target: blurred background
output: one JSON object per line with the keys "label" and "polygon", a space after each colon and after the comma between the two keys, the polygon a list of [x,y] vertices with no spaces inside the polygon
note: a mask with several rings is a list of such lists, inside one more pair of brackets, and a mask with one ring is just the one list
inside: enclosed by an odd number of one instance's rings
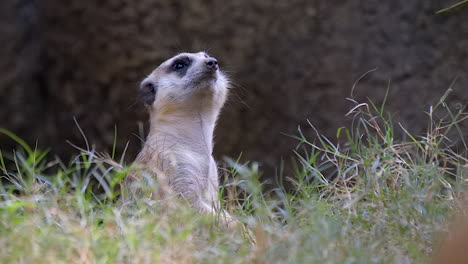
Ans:
{"label": "blurred background", "polygon": [[[164,60],[182,51],[194,52],[204,50],[217,58],[234,83],[230,98],[222,113],[216,133],[216,157],[229,156],[236,158],[242,153],[242,160],[257,160],[270,178],[283,158],[287,164],[298,141],[284,135],[297,135],[298,125],[309,139],[316,135],[306,120],[330,138],[334,138],[337,128],[351,124],[351,118],[344,116],[353,105],[346,100],[355,81],[368,70],[377,69],[361,80],[354,91],[356,100],[370,98],[378,104],[382,103],[391,79],[387,108],[393,119],[415,134],[421,133],[428,125],[424,111],[437,102],[455,79],[448,102],[455,108],[468,103],[468,8],[444,16],[436,15],[436,11],[457,1],[423,0],[362,1],[354,0],[332,1],[308,0],[277,1],[267,0],[205,1],[143,0],[64,1],[58,0],[1,0],[0,5],[0,126],[8,129],[32,145],[36,142],[41,149],[50,148],[53,154],[66,159],[78,153],[66,140],[84,147],[84,142],[74,122],[74,116],[89,140],[98,151],[111,152],[114,139],[114,126],[118,130],[117,150],[120,154],[128,141],[127,161],[132,162],[142,143],[137,137],[147,126],[147,114],[136,93],[140,81]],[[16,144],[0,134],[0,149],[11,150]],[[462,126],[466,130],[468,126],[466,121]]]}

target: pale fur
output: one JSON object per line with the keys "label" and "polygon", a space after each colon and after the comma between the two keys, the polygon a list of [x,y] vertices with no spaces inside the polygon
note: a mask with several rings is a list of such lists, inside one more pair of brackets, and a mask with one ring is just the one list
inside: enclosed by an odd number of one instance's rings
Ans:
{"label": "pale fur", "polygon": [[[216,163],[212,155],[213,149],[213,133],[219,113],[226,99],[228,88],[228,81],[225,75],[218,69],[214,74],[214,78],[200,79],[206,71],[206,55],[203,51],[198,53],[185,53],[179,54],[163,63],[150,74],[142,83],[151,82],[158,86],[154,103],[149,106],[150,112],[150,126],[149,133],[143,148],[135,160],[135,164],[141,165],[145,171],[159,175],[154,175],[163,186],[168,186],[171,192],[179,195],[190,202],[192,206],[201,212],[208,213],[216,213],[219,207],[218,198],[218,172]],[[183,77],[167,71],[176,57],[188,56],[192,59],[192,63]]]}

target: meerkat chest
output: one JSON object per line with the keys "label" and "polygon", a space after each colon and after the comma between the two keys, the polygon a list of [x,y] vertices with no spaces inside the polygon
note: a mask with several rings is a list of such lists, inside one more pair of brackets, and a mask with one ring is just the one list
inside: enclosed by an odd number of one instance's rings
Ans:
{"label": "meerkat chest", "polygon": [[193,175],[199,177],[203,177],[203,175],[208,175],[209,171],[211,155],[197,151],[193,151],[182,147],[175,150],[167,151],[163,154],[166,160],[166,164],[168,164],[168,169],[176,174]]}
{"label": "meerkat chest", "polygon": [[203,178],[210,177],[210,173],[214,170],[210,169],[211,163],[211,151],[198,142],[187,142],[185,139],[166,137],[159,137],[159,140],[154,140],[154,138],[150,138],[146,145],[148,150],[151,150],[151,157],[148,161],[149,165],[155,168],[155,171],[160,171],[170,178],[177,178],[181,177],[186,178]]}

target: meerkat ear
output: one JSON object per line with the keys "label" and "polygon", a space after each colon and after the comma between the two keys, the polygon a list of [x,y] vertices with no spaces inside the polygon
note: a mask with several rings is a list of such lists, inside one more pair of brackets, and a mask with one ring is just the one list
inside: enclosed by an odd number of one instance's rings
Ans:
{"label": "meerkat ear", "polygon": [[140,86],[139,91],[139,96],[143,99],[144,103],[148,105],[152,105],[154,102],[156,98],[157,90],[158,89],[155,83],[151,81],[147,80],[144,80]]}

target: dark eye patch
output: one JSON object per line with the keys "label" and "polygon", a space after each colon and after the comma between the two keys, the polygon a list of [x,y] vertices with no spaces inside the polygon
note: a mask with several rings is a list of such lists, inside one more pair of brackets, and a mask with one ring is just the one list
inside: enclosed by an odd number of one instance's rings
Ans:
{"label": "dark eye patch", "polygon": [[175,58],[168,70],[170,72],[175,72],[181,76],[184,76],[187,70],[190,66],[192,62],[189,57],[183,56],[185,57]]}

